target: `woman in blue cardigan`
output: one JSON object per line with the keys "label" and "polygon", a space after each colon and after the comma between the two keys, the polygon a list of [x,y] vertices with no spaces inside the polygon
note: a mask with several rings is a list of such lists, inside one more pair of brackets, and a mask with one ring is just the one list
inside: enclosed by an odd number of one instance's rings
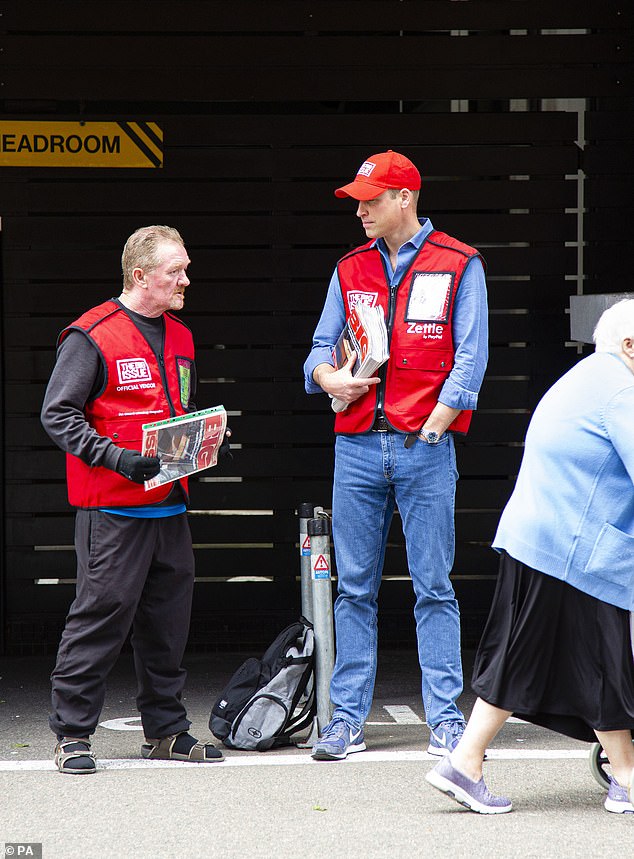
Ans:
{"label": "woman in blue cardigan", "polygon": [[528,429],[522,462],[515,488],[501,518],[492,547],[501,553],[499,576],[491,610],[476,657],[472,685],[478,697],[462,740],[455,750],[426,775],[429,783],[479,814],[510,812],[511,800],[491,795],[483,781],[482,766],[486,748],[511,714],[577,739],[600,742],[610,762],[612,774],[605,809],[615,813],[634,813],[634,744],[634,663],[632,620],[634,608],[634,299],[625,299],[603,312],[594,333],[596,352],[580,361],[547,392],[534,412]]}

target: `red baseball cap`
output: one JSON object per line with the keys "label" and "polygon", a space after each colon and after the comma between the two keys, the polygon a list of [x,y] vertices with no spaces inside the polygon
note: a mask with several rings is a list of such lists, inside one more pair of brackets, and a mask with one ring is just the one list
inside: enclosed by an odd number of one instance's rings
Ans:
{"label": "red baseball cap", "polygon": [[408,158],[392,150],[369,157],[360,167],[353,182],[335,190],[335,196],[339,198],[350,197],[362,201],[372,200],[379,196],[387,189],[400,189],[419,190],[421,186],[421,177],[419,171]]}

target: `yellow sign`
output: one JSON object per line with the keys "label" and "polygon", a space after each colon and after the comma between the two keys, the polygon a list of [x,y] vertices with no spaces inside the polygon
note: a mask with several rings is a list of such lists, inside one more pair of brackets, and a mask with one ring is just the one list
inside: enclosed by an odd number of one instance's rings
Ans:
{"label": "yellow sign", "polygon": [[92,122],[0,120],[0,167],[158,168],[163,166],[163,131],[157,124],[152,122]]}

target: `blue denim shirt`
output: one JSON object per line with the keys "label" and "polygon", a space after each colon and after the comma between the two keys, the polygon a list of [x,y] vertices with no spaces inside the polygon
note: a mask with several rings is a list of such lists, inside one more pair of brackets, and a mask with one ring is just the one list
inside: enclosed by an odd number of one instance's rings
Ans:
{"label": "blue denim shirt", "polygon": [[[476,408],[478,393],[485,373],[488,357],[488,311],[485,279],[483,265],[477,257],[467,264],[454,304],[452,330],[455,352],[454,365],[441,390],[439,401],[448,407],[463,410]],[[312,375],[317,365],[324,363],[333,364],[332,348],[344,326],[346,317],[337,269],[331,279],[322,313],[314,333],[312,349],[304,365],[305,387],[307,393],[321,393],[322,389],[314,382]],[[390,285],[400,282],[419,250],[424,240],[434,229],[429,219],[422,217],[420,230],[398,249],[397,264],[390,279]],[[373,242],[384,259],[386,272],[392,271],[388,249],[382,238]]]}

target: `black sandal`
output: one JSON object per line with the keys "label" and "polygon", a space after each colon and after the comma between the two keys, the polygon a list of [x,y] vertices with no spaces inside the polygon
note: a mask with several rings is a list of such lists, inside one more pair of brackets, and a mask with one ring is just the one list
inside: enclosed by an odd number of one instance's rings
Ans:
{"label": "black sandal", "polygon": [[91,742],[87,739],[64,737],[56,744],[54,761],[59,773],[76,774],[91,774],[96,772],[96,757],[91,751]]}
{"label": "black sandal", "polygon": [[203,743],[196,741],[192,738],[193,743],[187,754],[177,752],[173,749],[177,739],[181,734],[177,734],[162,738],[152,739],[146,737],[146,743],[141,746],[142,757],[146,759],[163,760],[173,760],[206,763],[219,762],[225,760],[222,752],[211,743]]}

